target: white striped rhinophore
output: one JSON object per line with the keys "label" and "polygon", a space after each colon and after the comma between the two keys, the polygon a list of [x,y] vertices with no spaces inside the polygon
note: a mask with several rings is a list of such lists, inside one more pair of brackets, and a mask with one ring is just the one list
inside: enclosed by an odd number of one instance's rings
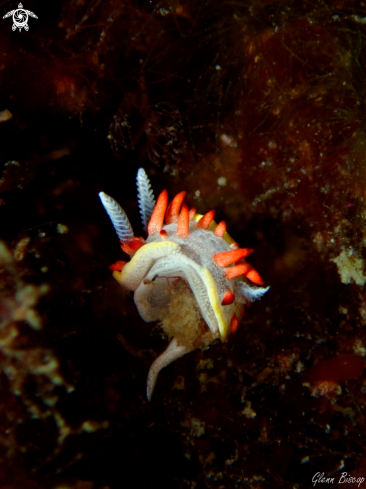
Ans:
{"label": "white striped rhinophore", "polygon": [[116,231],[118,237],[122,244],[132,241],[134,239],[134,235],[132,227],[126,214],[119,204],[111,197],[104,192],[100,192],[99,196],[104,207],[111,220],[114,227]]}

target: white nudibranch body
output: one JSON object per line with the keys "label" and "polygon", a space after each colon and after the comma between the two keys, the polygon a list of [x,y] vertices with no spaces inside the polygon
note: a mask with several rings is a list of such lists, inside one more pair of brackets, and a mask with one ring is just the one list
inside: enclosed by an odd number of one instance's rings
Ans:
{"label": "white nudibranch body", "polygon": [[147,381],[147,399],[151,398],[160,370],[178,358],[197,348],[204,348],[218,338],[225,341],[230,333],[236,332],[245,304],[260,298],[269,288],[254,286],[250,284],[263,285],[261,277],[245,259],[253,250],[239,247],[227,233],[225,221],[215,224],[213,210],[203,215],[196,214],[196,209],[189,210],[184,203],[185,192],[179,193],[169,205],[166,189],[162,192],[155,203],[149,180],[144,170],[140,168],[137,175],[138,198],[143,225],[147,228],[148,236],[146,240],[134,237],[131,225],[123,209],[110,197],[102,192],[98,194],[115,228],[123,249],[132,258],[128,263],[120,261],[110,267],[114,270],[114,276],[123,287],[134,292],[134,300],[140,315],[146,322],[159,321],[164,331],[171,339],[169,346],[151,365]]}

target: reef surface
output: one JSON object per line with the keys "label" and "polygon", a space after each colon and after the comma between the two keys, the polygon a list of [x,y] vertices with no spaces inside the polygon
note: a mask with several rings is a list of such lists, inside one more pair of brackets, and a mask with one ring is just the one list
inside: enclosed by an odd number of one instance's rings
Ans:
{"label": "reef surface", "polygon": [[[29,30],[12,30],[12,17],[1,20],[0,39],[0,162],[3,168],[0,180],[0,486],[5,489],[101,489],[128,488],[309,489],[317,472],[329,478],[366,478],[365,380],[366,332],[366,227],[365,191],[366,169],[366,4],[359,1],[191,1],[133,2],[122,0],[46,1],[28,0],[24,7],[38,15],[28,19]],[[122,204],[138,236],[143,235],[136,200],[135,177],[138,167],[146,168],[156,194],[166,188],[171,196],[186,189],[188,203],[202,213],[215,208],[217,222],[225,218],[230,235],[242,246],[256,250],[248,259],[272,289],[248,309],[237,333],[226,343],[190,353],[162,371],[151,403],[145,399],[146,375],[151,362],[168,344],[157,325],[142,322],[132,300],[114,280],[107,266],[125,257],[97,195],[104,190]],[[0,2],[2,18],[11,7],[8,2]],[[347,488],[366,487],[348,479]]]}

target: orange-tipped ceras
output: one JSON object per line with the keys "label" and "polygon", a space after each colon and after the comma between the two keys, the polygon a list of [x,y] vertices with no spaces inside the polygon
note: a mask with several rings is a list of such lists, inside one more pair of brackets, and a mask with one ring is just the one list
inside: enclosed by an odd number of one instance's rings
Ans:
{"label": "orange-tipped ceras", "polygon": [[226,231],[226,224],[223,220],[217,225],[214,220],[214,210],[198,216],[194,208],[190,210],[184,202],[185,192],[179,193],[168,206],[168,194],[165,189],[155,202],[148,177],[143,169],[139,169],[137,176],[138,198],[143,226],[149,235],[146,240],[135,237],[128,219],[122,208],[110,197],[101,192],[100,198],[115,228],[123,249],[132,259],[127,263],[120,261],[111,266],[114,276],[125,289],[134,291],[134,299],[141,317],[146,321],[160,321],[164,331],[171,339],[169,346],[150,366],[147,383],[147,396],[150,401],[159,372],[176,359],[197,347],[204,348],[218,337],[224,342],[230,333],[236,333],[245,304],[261,298],[268,288],[256,287],[251,284],[263,285],[263,281],[258,273],[245,259],[253,250],[239,247]]}

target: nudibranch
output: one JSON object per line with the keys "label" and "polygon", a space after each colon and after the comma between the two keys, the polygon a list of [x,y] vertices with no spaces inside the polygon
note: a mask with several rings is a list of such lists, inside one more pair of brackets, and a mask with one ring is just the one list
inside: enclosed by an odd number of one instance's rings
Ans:
{"label": "nudibranch", "polygon": [[269,288],[260,287],[264,284],[259,274],[245,259],[253,250],[239,247],[226,231],[225,221],[215,224],[213,210],[203,215],[197,214],[195,208],[189,209],[184,202],[186,192],[180,192],[168,206],[168,193],[164,189],[155,202],[149,179],[144,169],[140,168],[137,174],[138,201],[143,225],[148,235],[147,240],[135,237],[128,217],[116,201],[103,192],[99,194],[101,201],[111,220],[120,241],[122,250],[130,256],[130,262],[119,261],[110,266],[117,281],[126,289],[134,292],[134,300],[140,315],[146,322],[160,321],[162,328],[171,341],[168,347],[151,365],[147,380],[147,397],[150,401],[160,370],[194,349],[206,347],[219,337],[224,342],[230,333],[236,333],[245,304],[260,298]]}

